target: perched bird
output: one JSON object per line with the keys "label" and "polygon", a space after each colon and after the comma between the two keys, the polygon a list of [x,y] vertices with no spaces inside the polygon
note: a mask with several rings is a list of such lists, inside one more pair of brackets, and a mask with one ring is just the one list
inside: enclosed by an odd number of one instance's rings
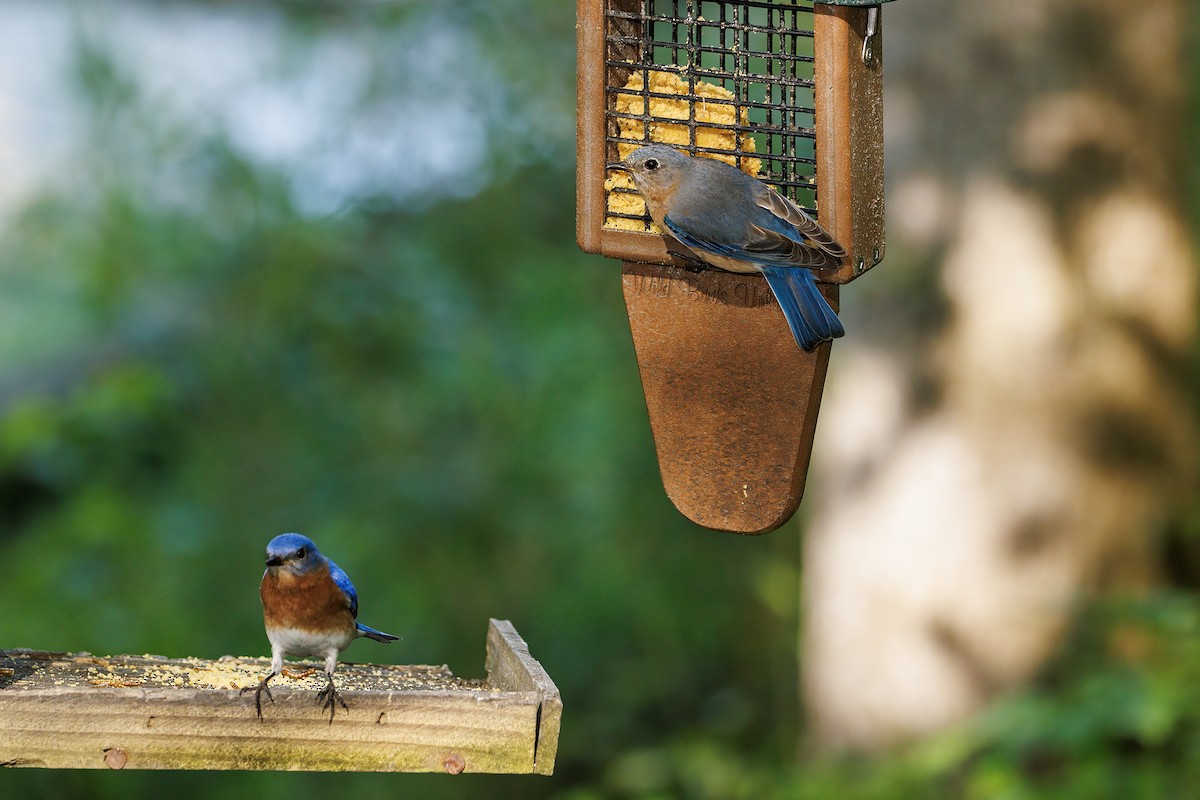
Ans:
{"label": "perched bird", "polygon": [[358,637],[367,637],[380,642],[394,642],[400,638],[357,623],[358,601],[356,590],[345,572],[321,553],[310,539],[297,533],[286,533],[271,539],[266,548],[266,568],[260,586],[266,632],[272,648],[271,672],[255,686],[243,688],[242,693],[254,691],[257,716],[262,719],[261,697],[263,693],[273,702],[268,682],[283,670],[283,655],[324,657],[327,685],[317,696],[317,703],[329,710],[331,725],[337,703],[349,710],[335,688],[333,677],[339,653]]}
{"label": "perched bird", "polygon": [[844,335],[844,327],[818,289],[811,270],[834,269],[846,254],[845,249],[789,199],[735,167],[713,159],[690,157],[668,146],[655,144],[634,149],[623,162],[608,164],[608,168],[629,172],[655,223],[698,256],[701,262],[730,272],[763,274],[777,299],[798,345],[809,352],[822,342]]}

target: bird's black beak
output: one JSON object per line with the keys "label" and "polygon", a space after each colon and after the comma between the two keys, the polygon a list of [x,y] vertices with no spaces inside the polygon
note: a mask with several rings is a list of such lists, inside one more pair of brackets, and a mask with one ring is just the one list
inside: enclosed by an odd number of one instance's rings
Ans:
{"label": "bird's black beak", "polygon": [[283,564],[283,560],[277,556],[268,556],[265,562],[267,567],[279,566]]}
{"label": "bird's black beak", "polygon": [[622,162],[612,163],[606,164],[606,170],[619,170],[629,172],[633,171],[629,166]]}

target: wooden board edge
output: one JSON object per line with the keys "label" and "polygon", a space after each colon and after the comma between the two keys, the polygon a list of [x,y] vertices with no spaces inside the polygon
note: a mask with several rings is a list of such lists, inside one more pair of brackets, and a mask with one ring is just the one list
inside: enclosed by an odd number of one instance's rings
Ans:
{"label": "wooden board edge", "polygon": [[489,619],[487,642],[487,662],[488,684],[504,691],[533,691],[540,697],[534,757],[534,773],[552,775],[556,756],[561,723],[562,704],[559,690],[542,665],[530,654],[528,646],[509,620]]}

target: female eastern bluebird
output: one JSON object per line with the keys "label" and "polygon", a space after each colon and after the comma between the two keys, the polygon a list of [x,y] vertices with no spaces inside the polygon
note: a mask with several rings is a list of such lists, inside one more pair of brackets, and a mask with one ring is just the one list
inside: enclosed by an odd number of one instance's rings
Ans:
{"label": "female eastern bluebird", "polygon": [[317,696],[317,703],[330,710],[330,725],[333,720],[336,703],[349,710],[335,688],[333,678],[338,656],[354,639],[364,636],[380,642],[391,642],[400,639],[356,622],[358,607],[357,593],[346,573],[319,551],[310,539],[295,533],[286,533],[271,539],[266,548],[266,568],[260,586],[266,632],[272,647],[272,670],[257,686],[241,689],[242,693],[254,690],[257,716],[262,720],[261,697],[264,691],[273,704],[268,681],[282,672],[283,655],[324,657],[328,684]]}
{"label": "female eastern bluebird", "polygon": [[821,343],[844,335],[844,327],[818,289],[811,270],[834,268],[847,254],[845,249],[789,199],[733,166],[708,158],[692,158],[668,146],[655,144],[636,148],[623,162],[606,165],[610,169],[627,170],[644,199],[653,220],[707,264],[730,272],[763,274],[778,301],[798,345],[808,352]]}

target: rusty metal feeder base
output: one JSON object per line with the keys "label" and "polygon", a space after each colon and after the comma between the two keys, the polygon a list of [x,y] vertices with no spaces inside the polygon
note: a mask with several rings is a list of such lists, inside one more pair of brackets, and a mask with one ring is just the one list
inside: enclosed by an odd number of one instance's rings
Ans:
{"label": "rusty metal feeder base", "polygon": [[[692,271],[677,267],[623,262],[623,290],[664,488],[679,511],[698,525],[728,532],[755,534],[772,531],[793,515],[802,497],[831,344],[827,343],[806,354],[796,344],[764,278],[712,270]],[[838,286],[821,284],[822,293],[837,309]]]}

